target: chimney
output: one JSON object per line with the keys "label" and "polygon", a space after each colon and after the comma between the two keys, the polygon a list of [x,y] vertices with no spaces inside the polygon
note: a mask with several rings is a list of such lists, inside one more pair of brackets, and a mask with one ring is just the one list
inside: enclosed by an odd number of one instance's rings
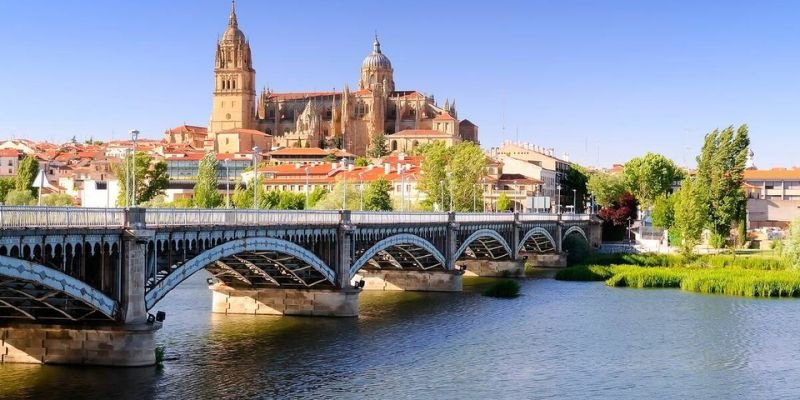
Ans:
{"label": "chimney", "polygon": [[337,162],[331,162],[331,169],[336,169],[337,167]]}
{"label": "chimney", "polygon": [[384,163],[384,174],[387,175],[390,173],[391,169],[391,167],[389,163]]}
{"label": "chimney", "polygon": [[351,172],[354,170],[354,164],[350,164],[347,166],[347,170]]}
{"label": "chimney", "polygon": [[399,173],[402,167],[402,164],[398,162],[396,165],[396,171]]}
{"label": "chimney", "polygon": [[374,169],[375,165],[373,164],[369,164],[367,168],[368,171],[370,171]]}

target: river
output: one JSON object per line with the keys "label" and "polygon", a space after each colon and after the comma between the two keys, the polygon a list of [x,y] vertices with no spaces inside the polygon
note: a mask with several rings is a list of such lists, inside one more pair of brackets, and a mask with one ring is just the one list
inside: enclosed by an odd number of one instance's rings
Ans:
{"label": "river", "polygon": [[793,300],[755,299],[694,294],[671,289],[651,290],[609,288],[601,283],[560,282],[549,279],[526,279],[522,285],[522,296],[508,301],[480,296],[480,280],[473,280],[463,293],[362,292],[360,318],[352,319],[217,315],[210,313],[211,297],[200,273],[169,294],[157,308],[168,312],[164,327],[156,339],[167,348],[163,367],[121,369],[7,364],[0,366],[0,399],[80,398],[84,399],[285,398],[344,399],[348,398],[501,399],[590,398],[613,399],[669,398],[732,399],[800,398],[800,302]]}

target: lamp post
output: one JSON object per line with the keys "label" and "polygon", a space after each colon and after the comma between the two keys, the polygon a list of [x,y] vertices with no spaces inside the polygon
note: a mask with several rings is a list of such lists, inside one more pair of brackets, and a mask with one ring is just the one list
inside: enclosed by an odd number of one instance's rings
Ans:
{"label": "lamp post", "polygon": [[444,199],[445,201],[444,194],[444,181],[442,180],[440,180],[440,190],[441,194],[440,207],[440,211],[444,211]]}
{"label": "lamp post", "polygon": [[261,149],[257,146],[252,147],[253,155],[253,163],[254,179],[253,183],[254,187],[254,199],[253,208],[258,209],[258,178],[258,155]]}
{"label": "lamp post", "polygon": [[401,180],[401,211],[405,211],[405,171],[404,167],[400,164],[398,171],[399,174],[400,172]]}
{"label": "lamp post", "polygon": [[482,177],[481,180],[482,201],[483,205],[483,212],[486,213],[486,203],[485,184],[485,177]]}
{"label": "lamp post", "polygon": [[131,202],[131,207],[136,207],[136,169],[135,171],[136,166],[135,162],[136,152],[136,147],[138,136],[140,132],[134,129],[130,131],[131,136],[133,144],[132,163],[133,164],[131,173],[132,173],[131,179],[132,183],[131,196],[132,197]]}
{"label": "lamp post", "polygon": [[130,194],[129,196],[130,186],[130,170],[129,172],[130,166],[130,149],[126,148],[124,152],[126,157],[124,157],[125,161],[125,203],[124,201],[125,208],[129,208]]}
{"label": "lamp post", "polygon": [[557,214],[559,214],[561,213],[560,204],[560,196],[561,186],[559,183],[557,186]]}
{"label": "lamp post", "polygon": [[307,166],[304,168],[306,177],[305,184],[305,207],[303,208],[308,209],[309,207],[309,167]]}
{"label": "lamp post", "polygon": [[576,202],[577,196],[576,191],[577,193],[576,189],[573,189],[573,214],[575,214],[577,213]]}
{"label": "lamp post", "polygon": [[342,210],[346,209],[346,205],[347,185],[346,177],[347,169],[347,158],[342,158],[343,181],[343,195]]}
{"label": "lamp post", "polygon": [[364,189],[363,176],[363,172],[361,172],[359,173],[360,183],[360,211],[363,211],[363,195]]}
{"label": "lamp post", "polygon": [[477,205],[476,204],[476,197],[477,183],[473,184],[473,204],[472,211],[475,212],[476,212]]}
{"label": "lamp post", "polygon": [[230,208],[230,194],[229,181],[230,180],[229,173],[229,162],[227,158],[224,160],[224,164],[226,172],[226,209]]}
{"label": "lamp post", "polygon": [[449,208],[450,212],[453,212],[454,206],[453,201],[454,203],[453,194],[452,176],[452,172],[448,172],[447,174],[448,180],[450,200],[450,206]]}

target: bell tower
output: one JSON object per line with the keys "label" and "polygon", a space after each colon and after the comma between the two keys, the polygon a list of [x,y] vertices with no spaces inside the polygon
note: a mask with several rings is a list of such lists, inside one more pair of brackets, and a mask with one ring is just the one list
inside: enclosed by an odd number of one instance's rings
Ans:
{"label": "bell tower", "polygon": [[227,29],[217,44],[214,73],[215,77],[212,110],[208,131],[211,139],[218,132],[231,129],[240,128],[252,129],[255,124],[255,71],[252,67],[251,50],[243,32],[239,28],[235,8],[235,2],[232,1]]}

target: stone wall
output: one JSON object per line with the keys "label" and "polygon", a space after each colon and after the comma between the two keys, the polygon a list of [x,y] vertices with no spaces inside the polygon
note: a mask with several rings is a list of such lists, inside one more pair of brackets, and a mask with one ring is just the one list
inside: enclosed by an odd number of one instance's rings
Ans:
{"label": "stone wall", "polygon": [[528,264],[534,267],[540,267],[561,268],[567,266],[567,258],[566,254],[528,254],[527,264]]}
{"label": "stone wall", "polygon": [[154,332],[158,329],[159,325],[143,325],[138,327],[83,328],[55,326],[24,326],[0,328],[0,363],[73,364],[119,366],[146,366],[155,364],[155,353]]}
{"label": "stone wall", "polygon": [[364,290],[407,291],[430,291],[457,292],[462,290],[463,284],[462,274],[448,271],[383,270],[372,270],[362,269],[357,274],[355,280],[357,281],[363,279],[365,282]]}
{"label": "stone wall", "polygon": [[463,265],[467,267],[465,276],[500,277],[523,277],[525,273],[525,264],[523,260],[508,260],[504,261],[486,260],[458,260],[455,265]]}
{"label": "stone wall", "polygon": [[216,313],[236,314],[271,315],[289,315],[351,317],[358,316],[358,295],[360,291],[356,290],[283,289],[266,289],[244,290],[234,289],[219,283],[210,287],[213,292],[213,302],[212,311]]}

